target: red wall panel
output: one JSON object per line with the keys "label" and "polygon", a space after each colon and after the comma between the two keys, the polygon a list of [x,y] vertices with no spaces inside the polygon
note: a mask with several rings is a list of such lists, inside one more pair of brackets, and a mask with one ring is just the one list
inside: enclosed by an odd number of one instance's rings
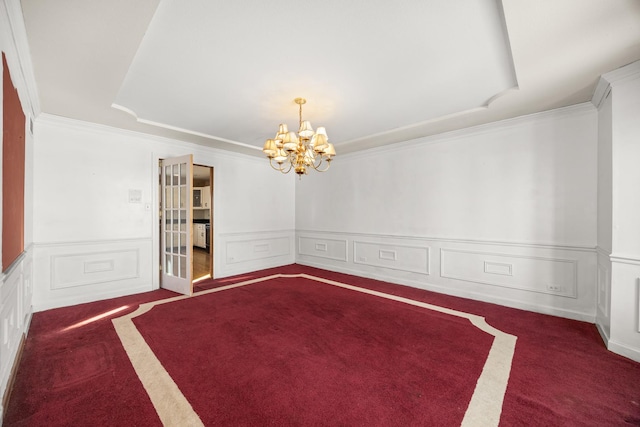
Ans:
{"label": "red wall panel", "polygon": [[24,194],[25,172],[25,118],[17,91],[13,85],[4,53],[2,57],[3,71],[3,134],[2,147],[3,151],[2,164],[2,265],[3,272],[13,263],[24,250]]}

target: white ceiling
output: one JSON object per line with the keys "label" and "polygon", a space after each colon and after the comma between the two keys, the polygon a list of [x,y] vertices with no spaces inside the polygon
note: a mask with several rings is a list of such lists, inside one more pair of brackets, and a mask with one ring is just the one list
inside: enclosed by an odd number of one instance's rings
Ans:
{"label": "white ceiling", "polygon": [[306,97],[303,115],[315,126],[325,126],[339,154],[588,101],[600,75],[640,58],[640,0],[422,0],[395,2],[380,0],[275,0],[268,2],[193,0],[109,0],[21,0],[42,110],[48,113],[195,142],[220,148],[260,155],[264,140],[273,136],[279,122],[297,128],[298,110],[293,98]]}

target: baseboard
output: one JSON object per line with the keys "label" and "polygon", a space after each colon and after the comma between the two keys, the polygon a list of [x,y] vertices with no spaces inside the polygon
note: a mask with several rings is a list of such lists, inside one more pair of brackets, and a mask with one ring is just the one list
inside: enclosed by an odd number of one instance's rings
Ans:
{"label": "baseboard", "polygon": [[103,300],[152,291],[151,285],[146,285],[137,287],[103,293],[94,293],[83,295],[75,295],[70,297],[41,301],[33,301],[32,306],[34,312],[38,312],[47,310],[57,308],[92,302]]}
{"label": "baseboard", "polygon": [[596,327],[606,347],[608,348],[609,344],[609,337],[605,330],[604,329],[600,324],[601,323],[596,322]]}
{"label": "baseboard", "polygon": [[616,343],[615,341],[609,340],[607,343],[607,348],[612,352],[640,363],[640,350],[628,347],[622,344]]}
{"label": "baseboard", "polygon": [[311,262],[307,260],[297,260],[296,263],[302,265],[372,279],[426,290],[442,294],[484,302],[495,304],[518,309],[591,323],[595,324],[595,315],[591,315],[570,310],[565,310],[552,307],[528,304],[504,298],[500,298],[492,297],[479,293],[465,291],[453,290],[451,288],[427,282],[419,282],[408,279],[402,279],[382,274],[371,274],[364,271],[355,270],[343,267],[338,267],[333,265],[329,266],[325,264]]}
{"label": "baseboard", "polygon": [[2,400],[2,412],[0,420],[4,421],[3,420],[3,416],[6,411],[11,395],[17,374],[18,369],[21,359],[26,339],[26,333],[23,333],[15,356],[8,380]]}

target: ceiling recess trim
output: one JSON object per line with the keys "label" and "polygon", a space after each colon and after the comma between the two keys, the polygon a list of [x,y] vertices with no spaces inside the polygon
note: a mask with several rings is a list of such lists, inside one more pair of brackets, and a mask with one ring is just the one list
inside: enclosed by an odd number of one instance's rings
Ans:
{"label": "ceiling recess trim", "polygon": [[256,146],[211,135],[183,128],[162,123],[141,118],[132,110],[116,103],[112,103],[111,107],[120,110],[133,116],[137,122],[176,131],[206,138],[250,149],[258,152],[262,151],[261,147],[256,147]]}

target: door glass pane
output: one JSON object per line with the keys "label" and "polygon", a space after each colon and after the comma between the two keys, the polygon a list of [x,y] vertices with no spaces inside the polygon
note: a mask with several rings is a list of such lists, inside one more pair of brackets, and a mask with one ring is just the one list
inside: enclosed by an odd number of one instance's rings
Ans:
{"label": "door glass pane", "polygon": [[170,228],[170,230],[174,230],[177,225],[179,221],[178,215],[178,211],[174,209],[171,212],[172,220]]}
{"label": "door glass pane", "polygon": [[187,226],[186,221],[187,212],[186,210],[182,210],[181,209],[180,214],[182,220],[180,223],[180,231],[184,231],[183,232],[187,230]]}
{"label": "door glass pane", "polygon": [[172,206],[174,208],[178,208],[179,206],[179,187],[173,187],[172,189],[173,193],[172,202],[173,203]]}
{"label": "door glass pane", "polygon": [[179,274],[180,270],[179,269],[179,258],[181,258],[177,255],[173,255],[173,270],[174,276],[180,277]]}
{"label": "door glass pane", "polygon": [[187,258],[183,256],[181,256],[180,259],[180,276],[178,277],[185,278],[187,277],[187,261],[186,263]]}
{"label": "door glass pane", "polygon": [[184,187],[180,187],[180,208],[185,208],[187,204],[187,194],[186,187],[182,186]]}
{"label": "door glass pane", "polygon": [[176,163],[174,166],[173,164],[172,177],[172,184],[170,185],[176,186],[174,185],[179,185],[179,167]]}
{"label": "door glass pane", "polygon": [[180,166],[180,185],[184,186],[187,182],[187,164],[185,163],[181,163]]}
{"label": "door glass pane", "polygon": [[168,254],[166,254],[165,271],[166,274],[169,275],[173,276],[174,275],[173,272],[172,255]]}
{"label": "door glass pane", "polygon": [[167,209],[172,207],[172,200],[171,196],[172,192],[171,187],[166,187],[165,190],[165,194],[164,199],[165,205],[164,205]]}
{"label": "door glass pane", "polygon": [[182,255],[186,255],[187,245],[187,234],[182,232],[178,234],[180,234],[180,244],[181,242],[180,248],[180,252]]}
{"label": "door glass pane", "polygon": [[165,186],[170,186],[172,181],[171,176],[171,166],[169,165],[167,166],[165,166]]}
{"label": "door glass pane", "polygon": [[166,232],[165,235],[165,252],[170,253],[172,247],[171,234],[170,232]]}

